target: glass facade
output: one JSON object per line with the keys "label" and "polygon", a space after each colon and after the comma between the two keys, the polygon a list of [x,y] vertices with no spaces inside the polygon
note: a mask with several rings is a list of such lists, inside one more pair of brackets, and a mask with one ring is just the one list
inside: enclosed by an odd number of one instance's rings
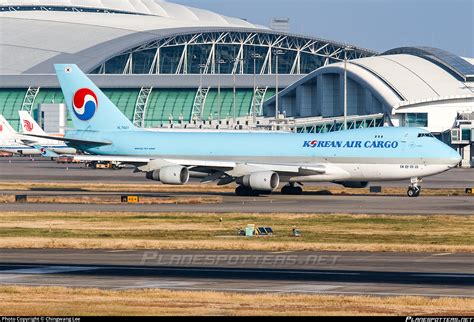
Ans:
{"label": "glass facade", "polygon": [[17,129],[19,125],[19,117],[17,111],[21,109],[26,92],[26,90],[16,89],[9,89],[0,91],[0,114],[4,116],[5,118],[11,125],[15,129]]}
{"label": "glass facade", "polygon": [[[339,44],[319,39],[281,34],[274,31],[231,31],[233,30],[178,34],[156,39],[119,53],[93,68],[87,73],[120,75],[127,74],[147,75],[160,74],[254,74],[307,74],[322,66],[339,61],[344,57],[344,44]],[[198,84],[196,88],[178,89],[152,88],[145,114],[142,120],[146,127],[159,126],[166,123],[182,121],[189,122],[192,116]],[[252,113],[252,109],[258,109],[261,105],[253,106],[254,88],[238,88],[234,96],[233,89],[223,88],[219,96],[216,88],[210,88],[201,115],[202,120],[216,119],[219,115],[222,119],[246,116]],[[22,109],[27,89],[0,89],[0,111],[14,127],[19,125],[17,111]],[[105,93],[130,120],[134,119],[140,88],[103,89]],[[59,88],[40,88],[32,106],[34,111],[40,103],[61,103],[65,101]],[[354,47],[347,54],[349,60],[376,55],[375,52]],[[264,101],[274,95],[274,89],[267,89]],[[258,105],[262,99],[258,95]]]}
{"label": "glass facade", "polygon": [[463,141],[470,141],[471,137],[471,129],[469,128],[463,128],[461,131],[461,137]]}
{"label": "glass facade", "polygon": [[[277,70],[281,74],[307,74],[324,65],[340,61],[344,54],[343,45],[315,39],[261,32],[211,32],[192,34],[184,34],[155,40],[118,54],[95,68],[89,73],[96,74],[198,74],[202,72],[208,74],[216,74],[220,70],[221,74],[253,74],[255,69],[257,74],[275,74]],[[361,58],[375,55],[377,53],[366,50],[355,48],[347,53],[349,59]]]}
{"label": "glass facade", "polygon": [[[193,105],[197,89],[168,89],[154,88],[150,94],[145,115],[145,127],[159,127],[165,124],[191,121]],[[250,111],[253,97],[253,89],[237,89],[234,102],[233,89],[222,89],[219,97],[217,89],[213,88],[208,93],[203,112],[202,120],[217,119],[219,115],[223,119],[235,117],[248,116]],[[27,89],[0,89],[0,112],[16,130],[19,125],[19,118],[18,111],[21,110]],[[126,88],[122,89],[102,89],[104,93],[129,119],[133,121],[137,100],[140,90],[139,88]],[[33,115],[35,115],[39,104],[57,104],[64,103],[64,98],[61,89],[42,88],[38,92],[33,104]],[[267,89],[264,100],[271,98],[275,94],[275,89]],[[73,127],[69,117],[67,127]]]}
{"label": "glass facade", "polygon": [[428,113],[406,113],[405,116],[405,126],[412,127],[428,127]]}

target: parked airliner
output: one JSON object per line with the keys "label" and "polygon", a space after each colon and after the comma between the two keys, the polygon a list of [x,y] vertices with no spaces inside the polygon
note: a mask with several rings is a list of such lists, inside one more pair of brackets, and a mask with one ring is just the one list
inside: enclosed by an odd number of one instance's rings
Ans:
{"label": "parked airliner", "polygon": [[359,129],[328,133],[314,134],[241,132],[202,132],[155,132],[135,127],[108,98],[75,64],[57,64],[55,68],[75,130],[67,131],[64,139],[67,144],[90,154],[76,157],[81,160],[116,161],[136,165],[136,171],[143,171],[148,179],[160,181],[164,184],[186,184],[190,177],[200,177],[202,183],[215,182],[221,185],[237,182],[236,195],[255,195],[275,191],[281,182],[287,183],[280,191],[284,194],[301,194],[301,185],[306,182],[333,182],[348,187],[366,187],[369,181],[402,180],[411,180],[407,193],[411,198],[419,195],[421,178],[441,173],[457,166],[462,158],[455,150],[438,140],[425,130],[416,128],[390,127]]}
{"label": "parked airliner", "polygon": [[[22,133],[17,133],[4,117],[0,114],[0,151],[16,154],[27,155],[39,155],[43,153],[33,145],[40,145],[56,153],[63,154],[71,154],[76,153],[75,149],[66,145],[63,141],[57,140],[57,137],[52,136],[48,137],[41,127],[34,120],[28,112],[24,111],[19,111],[21,126],[22,124]],[[31,135],[45,136],[45,138],[32,137]]]}

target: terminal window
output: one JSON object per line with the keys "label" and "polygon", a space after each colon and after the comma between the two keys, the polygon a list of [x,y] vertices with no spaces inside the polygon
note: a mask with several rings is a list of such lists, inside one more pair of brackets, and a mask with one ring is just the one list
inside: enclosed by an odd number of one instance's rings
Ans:
{"label": "terminal window", "polygon": [[405,116],[405,126],[412,127],[427,127],[428,125],[428,113],[406,113]]}
{"label": "terminal window", "polygon": [[471,138],[471,132],[470,128],[463,128],[461,131],[461,136],[463,141],[469,141]]}

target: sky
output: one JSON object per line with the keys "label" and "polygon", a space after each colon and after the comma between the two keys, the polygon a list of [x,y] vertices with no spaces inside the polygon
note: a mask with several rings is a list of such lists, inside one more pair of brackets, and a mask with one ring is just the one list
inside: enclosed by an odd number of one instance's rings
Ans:
{"label": "sky", "polygon": [[208,10],[228,16],[243,18],[253,23],[269,26],[271,21],[272,17],[285,18],[290,18],[290,27],[292,33],[338,41],[381,52],[401,46],[429,46],[444,49],[461,56],[474,57],[474,0],[168,0],[172,2]]}

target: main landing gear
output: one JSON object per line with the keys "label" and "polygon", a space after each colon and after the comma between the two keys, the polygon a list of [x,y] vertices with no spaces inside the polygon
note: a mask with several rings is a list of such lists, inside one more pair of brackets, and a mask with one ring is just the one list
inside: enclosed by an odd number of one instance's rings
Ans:
{"label": "main landing gear", "polygon": [[295,183],[291,183],[289,184],[284,186],[281,190],[281,194],[286,195],[301,195],[303,191],[301,187],[300,186],[296,186]]}
{"label": "main landing gear", "polygon": [[417,197],[420,195],[421,191],[421,186],[419,186],[419,183],[423,182],[421,178],[412,178],[411,181],[411,185],[408,187],[407,194],[410,197]]}
{"label": "main landing gear", "polygon": [[235,190],[235,194],[238,196],[258,196],[261,194],[265,194],[265,192],[264,191],[260,191],[254,190],[249,187],[244,186],[240,185]]}
{"label": "main landing gear", "polygon": [[[264,191],[254,190],[249,187],[244,186],[240,185],[235,190],[236,195],[239,196],[258,196],[262,194],[269,194],[272,192],[270,191]],[[303,191],[301,187],[296,185],[295,183],[291,183],[286,185],[282,187],[281,192],[284,195],[301,195]]]}

